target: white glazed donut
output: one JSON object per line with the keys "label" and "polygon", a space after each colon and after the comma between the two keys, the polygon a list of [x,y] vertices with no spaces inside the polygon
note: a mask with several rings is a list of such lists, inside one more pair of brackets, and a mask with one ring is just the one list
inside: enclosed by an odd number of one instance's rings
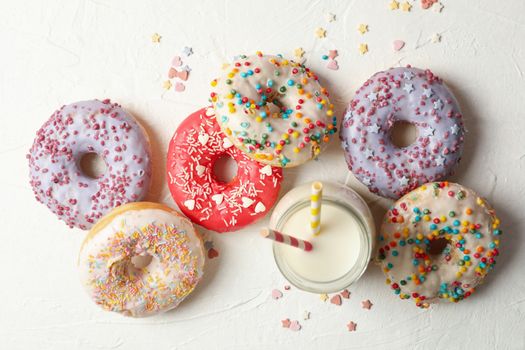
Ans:
{"label": "white glazed donut", "polygon": [[222,130],[230,139],[235,146],[257,161],[274,166],[291,167],[299,165],[317,156],[325,146],[331,135],[336,132],[336,118],[326,90],[319,84],[317,76],[305,66],[279,56],[264,55],[260,52],[253,56],[240,56],[230,65],[225,66],[222,76],[211,83],[215,91],[211,93],[211,100],[216,111],[216,118]]}
{"label": "white glazed donut", "polygon": [[417,306],[424,308],[441,299],[457,302],[470,296],[476,287],[493,267],[499,252],[498,248],[502,232],[499,227],[500,222],[491,206],[473,191],[457,184],[445,182],[434,182],[422,186],[400,198],[388,211],[385,217],[379,240],[379,258],[388,282],[396,295],[404,299],[413,299]]}
{"label": "white glazed donut", "polygon": [[[118,105],[109,101],[90,100],[70,104],[62,107],[54,113],[38,132],[28,155],[30,172],[30,182],[37,200],[45,205],[70,227],[89,229],[101,217],[115,207],[130,202],[142,200],[149,188],[151,173],[149,139],[140,124],[128,113]],[[92,178],[83,173],[79,166],[81,157],[87,153],[96,153],[105,161],[107,171],[98,178]]]}
{"label": "white glazed donut", "polygon": [[[106,310],[120,313],[126,316],[143,317],[170,310],[178,306],[183,299],[192,292],[202,277],[205,260],[202,240],[190,221],[171,208],[156,203],[138,202],[120,206],[104,217],[92,228],[82,245],[79,256],[79,271],[82,284],[94,302]],[[132,263],[135,257],[151,257],[151,262],[146,267],[137,267]]]}

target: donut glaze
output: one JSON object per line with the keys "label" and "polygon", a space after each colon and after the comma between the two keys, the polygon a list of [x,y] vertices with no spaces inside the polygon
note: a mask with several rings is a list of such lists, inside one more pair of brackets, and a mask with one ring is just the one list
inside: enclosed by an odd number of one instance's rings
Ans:
{"label": "donut glaze", "polygon": [[[340,135],[348,167],[359,181],[368,187],[370,191],[385,197],[396,199],[413,189],[425,183],[442,179],[451,174],[461,157],[464,135],[465,131],[462,116],[455,98],[444,82],[429,70],[407,67],[405,68],[392,68],[386,71],[377,73],[364,83],[348,106],[343,119]],[[416,141],[409,146],[400,148],[392,143],[390,133],[393,126],[396,121],[409,122],[417,128],[419,134]]]}
{"label": "donut glaze", "polygon": [[[233,231],[245,226],[266,215],[275,202],[277,198],[282,178],[282,169],[254,161],[232,145],[230,141],[221,131],[216,121],[213,108],[203,108],[187,117],[179,126],[170,142],[167,158],[167,165],[168,185],[174,199],[182,212],[190,218],[193,222],[211,230],[219,232]],[[225,183],[217,180],[213,172],[213,166],[216,160],[224,156],[228,156],[237,162],[237,174],[231,182]]]}
{"label": "donut glaze", "polygon": [[335,133],[337,124],[332,105],[328,98],[328,92],[319,84],[317,76],[305,66],[279,56],[258,54],[251,56],[238,56],[231,65],[225,65],[222,75],[211,83],[214,89],[210,96],[217,115],[217,120],[222,130],[230,139],[236,147],[247,153],[249,157],[263,163],[281,167],[291,167],[299,165],[317,156],[325,147],[331,135]]}
{"label": "donut glaze", "polygon": [[385,216],[379,239],[379,259],[388,283],[396,294],[402,299],[413,299],[417,306],[425,308],[439,300],[457,302],[470,296],[476,287],[493,267],[499,254],[498,248],[501,234],[500,222],[491,206],[473,191],[460,185],[446,182],[435,182],[424,185],[402,197],[390,208]]}
{"label": "donut glaze", "polygon": [[[88,229],[101,217],[115,207],[129,202],[141,200],[148,191],[151,174],[149,140],[144,130],[134,118],[118,105],[109,101],[89,100],[66,105],[56,111],[38,132],[28,155],[30,172],[30,182],[37,200],[45,205],[70,227],[77,227],[81,229]],[[82,172],[79,165],[81,157],[87,153],[97,153],[106,163],[106,172],[96,179],[89,177]]]}
{"label": "donut glaze", "polygon": [[[82,284],[94,302],[106,310],[116,312],[126,316],[139,317],[149,316],[175,308],[192,292],[203,275],[203,269],[205,261],[202,241],[191,222],[172,209],[157,203],[140,202],[126,204],[115,209],[99,221],[91,230],[82,245],[79,256],[79,271]],[[147,257],[151,257],[151,262],[145,266],[135,266],[133,262],[134,257]]]}

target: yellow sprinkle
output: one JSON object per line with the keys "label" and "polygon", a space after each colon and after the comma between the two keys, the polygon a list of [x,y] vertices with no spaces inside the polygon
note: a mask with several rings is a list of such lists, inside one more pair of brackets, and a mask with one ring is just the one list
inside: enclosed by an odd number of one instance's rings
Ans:
{"label": "yellow sprinkle", "polygon": [[326,36],[326,30],[320,27],[318,27],[315,31],[315,36],[318,38],[325,38]]}
{"label": "yellow sprinkle", "polygon": [[165,80],[167,81],[164,81],[162,85],[165,90],[167,90],[171,89],[172,85],[172,84],[170,80]]}
{"label": "yellow sprinkle", "polygon": [[366,24],[360,24],[358,27],[358,31],[362,34],[366,34],[364,33],[368,32],[368,25]]}
{"label": "yellow sprinkle", "polygon": [[328,300],[328,295],[325,293],[321,294],[320,295],[320,299],[324,302],[326,302],[327,298]]}
{"label": "yellow sprinkle", "polygon": [[389,5],[390,9],[391,10],[395,10],[399,9],[399,4],[396,0],[392,0]]}
{"label": "yellow sprinkle", "polygon": [[368,51],[368,45],[364,43],[363,43],[359,45],[359,52],[363,55],[367,53]]}
{"label": "yellow sprinkle", "polygon": [[294,49],[294,56],[299,59],[301,59],[304,55],[305,52],[302,47],[301,47]]}
{"label": "yellow sprinkle", "polygon": [[401,6],[402,10],[406,12],[410,12],[412,7],[412,5],[407,1],[405,1]]}
{"label": "yellow sprinkle", "polygon": [[157,33],[154,33],[151,37],[151,41],[154,43],[160,43],[162,37]]}

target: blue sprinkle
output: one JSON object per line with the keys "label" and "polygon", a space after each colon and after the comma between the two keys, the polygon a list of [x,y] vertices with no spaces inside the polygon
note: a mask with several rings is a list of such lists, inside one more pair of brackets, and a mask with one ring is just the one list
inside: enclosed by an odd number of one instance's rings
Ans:
{"label": "blue sprinkle", "polygon": [[225,123],[228,121],[228,117],[226,116],[222,116],[221,119],[222,122]]}
{"label": "blue sprinkle", "polygon": [[454,220],[453,225],[455,226],[459,226],[460,225],[460,221],[458,220]]}

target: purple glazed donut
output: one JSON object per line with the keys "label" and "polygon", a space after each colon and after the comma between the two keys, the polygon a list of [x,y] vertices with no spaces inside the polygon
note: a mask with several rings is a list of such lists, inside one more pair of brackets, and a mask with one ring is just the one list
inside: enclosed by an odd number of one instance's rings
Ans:
{"label": "purple glazed donut", "polygon": [[[129,114],[118,105],[109,101],[89,100],[66,105],[56,111],[38,132],[28,155],[30,172],[30,182],[37,200],[45,205],[70,227],[77,227],[81,229],[89,229],[101,217],[115,207],[129,202],[142,200],[148,190],[151,176],[149,139],[140,124]],[[92,178],[83,173],[79,165],[81,157],[87,153],[97,153],[106,163],[106,172],[97,178]]]}
{"label": "purple glazed donut", "polygon": [[[349,170],[372,192],[385,197],[396,199],[425,183],[439,180],[451,174],[461,157],[464,135],[465,131],[462,118],[456,99],[441,79],[428,70],[422,70],[408,66],[404,68],[392,68],[383,72],[378,72],[365,82],[348,106],[343,119],[340,136]],[[415,142],[406,147],[398,147],[391,141],[391,128],[397,120],[413,124],[418,129],[418,136]]]}

